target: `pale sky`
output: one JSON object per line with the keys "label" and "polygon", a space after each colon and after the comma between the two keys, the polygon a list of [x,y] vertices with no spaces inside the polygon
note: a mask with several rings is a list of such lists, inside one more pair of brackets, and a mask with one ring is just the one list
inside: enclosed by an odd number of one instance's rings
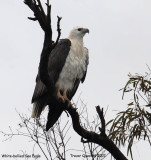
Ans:
{"label": "pale sky", "polygon": [[[145,73],[147,70],[146,64],[151,65],[150,61],[151,57],[151,1],[147,0],[51,0],[52,6],[52,24],[54,41],[57,35],[56,26],[57,15],[63,17],[61,21],[62,34],[60,38],[66,38],[73,27],[80,26],[89,28],[90,34],[85,36],[84,41],[85,45],[89,50],[90,63],[88,69],[88,73],[85,81],[78,90],[74,99],[75,102],[80,94],[86,104],[91,117],[96,115],[95,108],[96,104],[106,109],[108,107],[106,118],[107,121],[116,116],[116,110],[125,110],[130,98],[125,97],[124,102],[122,99],[122,92],[119,91],[125,84],[128,79],[128,73]],[[0,95],[1,99],[0,104],[1,108],[0,117],[1,130],[8,131],[9,126],[15,127],[19,122],[19,118],[15,110],[15,107],[20,113],[24,113],[30,116],[29,110],[32,108],[31,99],[35,85],[35,79],[37,72],[43,41],[43,32],[38,23],[28,20],[27,17],[31,17],[34,15],[27,6],[23,3],[23,0],[0,0],[0,45],[1,43],[0,50]],[[18,137],[11,141],[7,142],[1,142],[5,138],[0,135],[0,156],[2,154],[17,153],[21,150],[29,152],[28,143],[23,139]],[[134,146],[134,160],[150,160],[151,154],[149,143],[140,142]],[[77,142],[80,143],[80,137],[74,133],[74,138],[75,146],[78,146]],[[126,149],[122,149],[124,154],[126,155]]]}

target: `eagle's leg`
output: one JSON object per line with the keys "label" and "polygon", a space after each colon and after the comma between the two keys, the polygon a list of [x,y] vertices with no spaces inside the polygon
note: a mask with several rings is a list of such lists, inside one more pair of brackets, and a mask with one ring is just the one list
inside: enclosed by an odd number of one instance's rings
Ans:
{"label": "eagle's leg", "polygon": [[65,100],[63,96],[61,94],[59,88],[57,91],[57,95],[58,99],[61,99],[64,103],[65,101]]}
{"label": "eagle's leg", "polygon": [[63,91],[63,96],[64,100],[68,102],[68,106],[72,105],[71,104],[71,102],[68,98],[66,94],[66,91]]}

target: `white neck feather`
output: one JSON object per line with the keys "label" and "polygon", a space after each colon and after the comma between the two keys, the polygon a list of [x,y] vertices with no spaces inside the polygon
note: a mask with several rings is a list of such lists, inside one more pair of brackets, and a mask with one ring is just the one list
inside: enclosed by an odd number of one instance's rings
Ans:
{"label": "white neck feather", "polygon": [[79,57],[83,56],[84,48],[83,42],[83,38],[70,38],[69,36],[69,40],[71,41],[71,50],[73,51],[75,55]]}

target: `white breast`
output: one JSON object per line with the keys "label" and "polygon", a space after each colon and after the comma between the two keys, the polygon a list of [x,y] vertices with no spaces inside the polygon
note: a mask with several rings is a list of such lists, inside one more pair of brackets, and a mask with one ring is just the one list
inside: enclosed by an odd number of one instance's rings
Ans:
{"label": "white breast", "polygon": [[72,90],[75,81],[78,77],[78,79],[82,79],[82,77],[83,77],[87,67],[88,51],[83,47],[83,43],[79,43],[75,41],[71,41],[71,46],[70,51],[66,59],[65,65],[64,66],[59,76],[58,80],[56,84],[59,89],[61,89],[65,91]]}

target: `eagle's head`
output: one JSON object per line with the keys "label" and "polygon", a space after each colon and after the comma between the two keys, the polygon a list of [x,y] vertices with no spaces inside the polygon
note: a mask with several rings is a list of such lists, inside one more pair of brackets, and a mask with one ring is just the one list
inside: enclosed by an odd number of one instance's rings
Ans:
{"label": "eagle's head", "polygon": [[75,27],[77,28],[72,29],[69,35],[69,40],[71,38],[72,39],[76,38],[79,39],[83,38],[86,33],[89,33],[89,29],[80,27]]}

